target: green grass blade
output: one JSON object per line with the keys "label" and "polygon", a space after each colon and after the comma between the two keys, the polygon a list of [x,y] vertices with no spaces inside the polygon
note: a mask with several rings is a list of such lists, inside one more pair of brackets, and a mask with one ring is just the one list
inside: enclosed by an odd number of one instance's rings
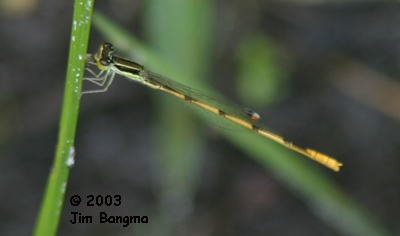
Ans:
{"label": "green grass blade", "polygon": [[[158,227],[162,236],[179,229],[189,227],[190,223],[185,219],[190,219],[194,211],[195,196],[200,186],[200,174],[205,155],[206,146],[204,136],[201,128],[188,109],[182,109],[181,105],[173,98],[161,93],[153,93],[153,98],[158,101],[153,104],[156,111],[153,128],[156,134],[155,140],[157,153],[153,156],[153,172],[157,182],[157,200],[161,205],[154,214],[164,227]],[[206,79],[211,66],[209,61],[210,43],[214,26],[214,18],[209,14],[215,8],[213,0],[192,1],[170,0],[146,0],[144,9],[143,22],[144,33],[146,40],[152,47],[157,49],[158,54],[175,66],[179,66],[186,73],[194,73],[199,78]],[[173,202],[174,210],[164,202]],[[167,70],[163,75],[170,76]],[[161,8],[163,13],[159,14]]]}
{"label": "green grass blade", "polygon": [[61,213],[66,189],[69,173],[69,158],[74,156],[74,142],[76,126],[78,117],[82,79],[84,73],[85,59],[89,35],[93,5],[93,0],[75,0],[69,55],[66,82],[61,117],[58,142],[53,165],[50,172],[44,196],[36,223],[33,235],[40,236],[55,235],[57,230]]}

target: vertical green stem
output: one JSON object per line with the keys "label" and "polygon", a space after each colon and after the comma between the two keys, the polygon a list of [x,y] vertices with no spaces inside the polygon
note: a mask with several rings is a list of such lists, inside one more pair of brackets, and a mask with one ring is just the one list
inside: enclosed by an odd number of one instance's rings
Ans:
{"label": "vertical green stem", "polygon": [[63,103],[59,131],[59,135],[54,162],[49,175],[46,188],[33,234],[39,236],[55,235],[57,230],[61,213],[68,179],[70,166],[73,164],[74,152],[74,141],[79,109],[82,78],[84,73],[85,59],[92,15],[94,0],[76,0],[74,6],[74,12],[72,24],[70,47],[66,80]]}

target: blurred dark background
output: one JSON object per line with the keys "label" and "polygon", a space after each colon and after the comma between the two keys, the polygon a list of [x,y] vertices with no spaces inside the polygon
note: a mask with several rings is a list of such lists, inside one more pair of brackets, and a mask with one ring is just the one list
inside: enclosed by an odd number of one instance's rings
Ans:
{"label": "blurred dark background", "polygon": [[[334,173],[324,167],[317,166],[333,179],[380,224],[394,235],[400,235],[400,194],[398,170],[400,166],[400,82],[400,8],[398,2],[382,1],[267,1],[213,1],[215,22],[210,53],[213,58],[210,83],[225,95],[258,111],[268,126],[289,139],[332,155],[345,164],[340,173]],[[66,199],[73,195],[122,195],[124,202],[124,208],[104,208],[111,213],[122,215],[149,215],[150,223],[124,228],[119,225],[88,224],[74,225],[69,223],[69,212],[76,210],[65,202],[58,235],[319,235],[345,235],[330,224],[320,219],[295,192],[288,190],[285,184],[227,142],[212,127],[192,118],[205,135],[202,159],[195,164],[198,175],[189,187],[183,183],[173,191],[166,191],[159,174],[160,166],[153,154],[159,139],[154,91],[117,78],[108,93],[83,97],[75,143],[77,153],[75,166],[71,169]],[[71,1],[28,0],[22,1],[4,1],[0,2],[0,155],[0,231],[2,235],[31,235],[55,151],[68,55],[73,5]],[[245,44],[255,38],[265,40],[269,48],[273,48],[280,77],[278,89],[265,98],[269,104],[241,96],[253,90],[238,91],[235,86],[244,82],[234,81],[242,61],[238,47]],[[94,7],[145,42],[144,18],[148,9],[147,1],[96,1]],[[88,51],[94,52],[105,39],[93,27]],[[98,207],[93,209],[80,208],[88,214],[95,214],[103,209]],[[185,203],[171,201],[181,191],[190,195],[177,198]]]}

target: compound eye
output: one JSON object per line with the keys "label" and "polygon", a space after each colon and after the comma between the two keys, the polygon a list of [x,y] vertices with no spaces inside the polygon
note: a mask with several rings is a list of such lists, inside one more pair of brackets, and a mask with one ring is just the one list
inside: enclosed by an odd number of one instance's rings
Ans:
{"label": "compound eye", "polygon": [[111,60],[108,58],[101,58],[103,59],[99,59],[101,60],[99,61],[102,66],[109,66],[110,63],[111,65]]}
{"label": "compound eye", "polygon": [[109,52],[115,51],[114,50],[114,48],[112,44],[110,43],[103,43],[103,48]]}
{"label": "compound eye", "polygon": [[110,66],[112,62],[110,58],[102,58],[98,60],[97,65],[100,70],[105,70],[109,69]]}

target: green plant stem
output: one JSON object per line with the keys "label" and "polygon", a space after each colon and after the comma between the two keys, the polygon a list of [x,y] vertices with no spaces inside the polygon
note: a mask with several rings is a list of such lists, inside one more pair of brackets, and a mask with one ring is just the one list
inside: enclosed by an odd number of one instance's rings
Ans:
{"label": "green plant stem", "polygon": [[36,223],[33,235],[41,236],[54,235],[56,234],[62,209],[70,168],[73,163],[74,153],[74,141],[79,109],[82,79],[84,73],[85,59],[92,15],[94,1],[90,0],[76,0],[74,6],[74,12],[72,24],[70,47],[66,81],[60,124],[58,142],[53,165],[50,172],[44,196]]}

